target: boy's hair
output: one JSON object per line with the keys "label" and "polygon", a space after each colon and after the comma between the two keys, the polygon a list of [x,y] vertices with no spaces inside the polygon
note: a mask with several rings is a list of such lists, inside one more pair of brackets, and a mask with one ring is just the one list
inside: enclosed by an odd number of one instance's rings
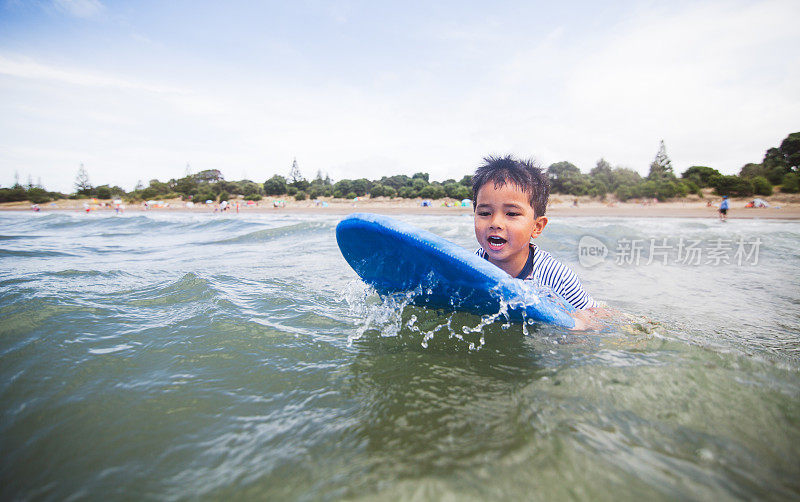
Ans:
{"label": "boy's hair", "polygon": [[489,182],[493,183],[495,188],[508,184],[516,186],[529,195],[529,202],[534,211],[536,217],[544,216],[549,196],[549,182],[545,173],[532,159],[526,160],[519,160],[510,155],[503,157],[488,156],[483,159],[485,163],[478,167],[472,178],[472,195],[473,207],[476,207],[478,190]]}

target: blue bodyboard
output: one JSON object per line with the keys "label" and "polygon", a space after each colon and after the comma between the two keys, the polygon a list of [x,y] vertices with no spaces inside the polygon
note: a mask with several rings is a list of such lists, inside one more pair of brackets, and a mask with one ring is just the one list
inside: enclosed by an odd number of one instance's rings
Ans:
{"label": "blue bodyboard", "polygon": [[575,309],[552,292],[537,291],[532,285],[511,277],[504,271],[473,253],[432,233],[388,217],[366,213],[356,213],[345,218],[337,225],[336,234],[338,245],[345,259],[361,278],[381,295],[391,295],[410,292],[411,301],[418,305],[433,308],[467,311],[482,315],[498,313],[503,304],[508,305],[507,314],[513,320],[531,319],[570,328],[574,327],[574,319],[568,314]]}

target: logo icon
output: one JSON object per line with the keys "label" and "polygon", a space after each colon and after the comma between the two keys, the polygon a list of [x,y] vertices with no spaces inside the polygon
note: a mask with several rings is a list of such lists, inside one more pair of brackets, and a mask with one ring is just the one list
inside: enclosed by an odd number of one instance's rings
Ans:
{"label": "logo icon", "polygon": [[606,257],[608,254],[608,249],[604,243],[595,237],[589,236],[583,236],[578,243],[578,258],[579,262],[583,267],[590,268],[604,262]]}

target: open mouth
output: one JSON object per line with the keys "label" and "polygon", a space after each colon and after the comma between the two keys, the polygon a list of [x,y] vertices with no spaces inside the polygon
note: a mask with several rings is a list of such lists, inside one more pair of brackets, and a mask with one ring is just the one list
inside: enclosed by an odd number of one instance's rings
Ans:
{"label": "open mouth", "polygon": [[507,241],[507,240],[497,236],[490,236],[487,240],[490,247],[491,248],[495,250],[502,248]]}

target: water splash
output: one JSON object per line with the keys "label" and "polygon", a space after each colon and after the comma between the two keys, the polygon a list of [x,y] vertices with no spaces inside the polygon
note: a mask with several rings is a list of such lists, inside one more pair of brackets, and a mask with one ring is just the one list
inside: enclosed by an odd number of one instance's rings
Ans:
{"label": "water splash", "polygon": [[[429,348],[431,341],[437,336],[444,340],[452,340],[472,351],[479,351],[485,346],[487,329],[496,325],[502,332],[507,332],[513,328],[519,328],[523,336],[532,336],[533,328],[541,325],[523,314],[522,322],[514,322],[510,313],[512,309],[519,306],[520,300],[508,301],[500,298],[497,312],[481,315],[476,315],[454,309],[450,311],[429,309],[414,302],[420,297],[430,295],[432,292],[421,287],[402,293],[381,296],[372,288],[359,281],[351,281],[344,290],[342,296],[348,307],[350,315],[356,320],[356,331],[348,336],[348,346],[368,333],[373,332],[383,337],[396,337],[408,334],[424,348]],[[542,294],[539,288],[531,286],[528,290],[529,303],[540,301],[538,294]],[[564,328],[550,327],[560,337],[565,337]],[[551,341],[556,341],[552,336],[546,338]]]}

